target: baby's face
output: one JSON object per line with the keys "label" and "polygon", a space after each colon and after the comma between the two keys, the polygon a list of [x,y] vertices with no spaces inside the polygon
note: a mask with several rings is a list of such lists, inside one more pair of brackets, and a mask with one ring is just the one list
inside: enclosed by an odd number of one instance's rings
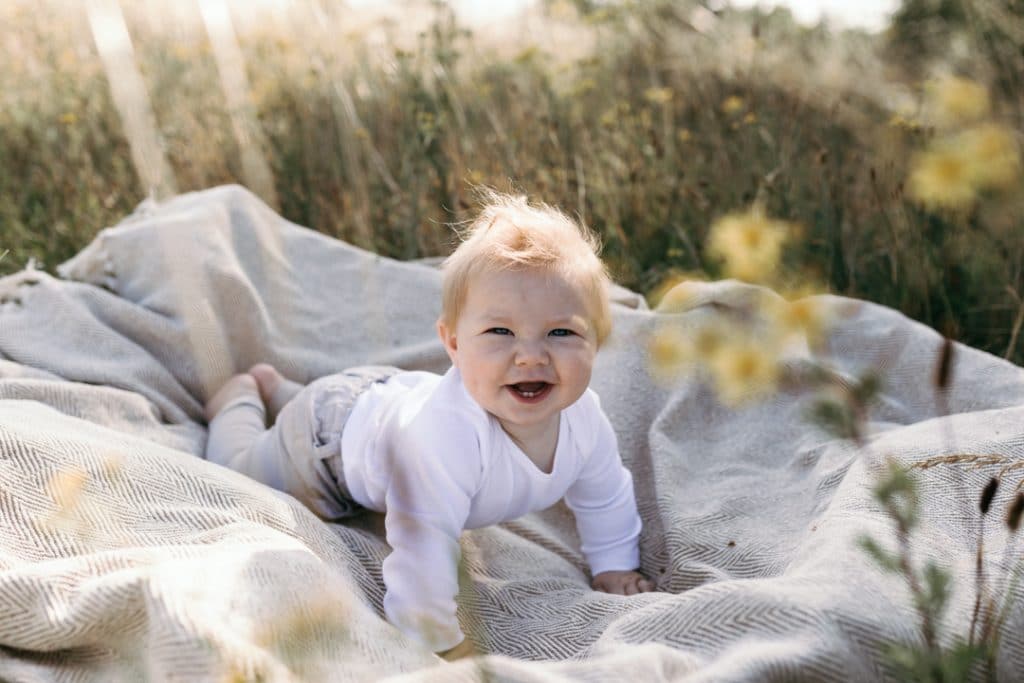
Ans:
{"label": "baby's face", "polygon": [[497,418],[506,432],[514,437],[527,436],[541,429],[556,426],[560,411],[578,400],[589,384],[597,346],[596,330],[586,305],[586,298],[578,286],[555,273],[535,270],[505,270],[478,274],[470,282],[463,308],[454,330],[439,325],[439,331],[454,365],[459,369],[468,392],[482,407]]}

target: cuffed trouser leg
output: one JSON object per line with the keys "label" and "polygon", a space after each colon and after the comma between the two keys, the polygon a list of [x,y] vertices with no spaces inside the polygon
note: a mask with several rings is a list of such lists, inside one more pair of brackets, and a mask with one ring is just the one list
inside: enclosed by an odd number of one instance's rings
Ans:
{"label": "cuffed trouser leg", "polygon": [[278,447],[276,435],[265,427],[265,408],[258,397],[242,396],[231,401],[210,421],[205,456],[207,460],[227,467],[280,490],[286,490],[286,478],[283,471],[288,454]]}

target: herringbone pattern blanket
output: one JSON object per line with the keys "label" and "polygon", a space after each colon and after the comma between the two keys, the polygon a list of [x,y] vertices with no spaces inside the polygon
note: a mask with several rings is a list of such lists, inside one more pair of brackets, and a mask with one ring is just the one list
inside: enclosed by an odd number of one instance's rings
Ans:
{"label": "herringbone pattern blanket", "polygon": [[[950,452],[998,456],[960,466],[939,466],[920,472],[921,523],[913,538],[914,561],[936,560],[954,573],[953,598],[942,629],[944,642],[967,628],[973,603],[978,494],[989,477],[1024,456],[1024,372],[985,353],[959,346],[946,418],[939,415],[931,380],[940,337],[884,307],[836,297],[823,299],[837,314],[827,360],[841,376],[880,367],[885,379],[882,398],[872,414],[869,450],[829,436],[805,417],[812,395],[799,379],[812,356],[790,358],[778,394],[734,411],[696,379],[657,380],[649,371],[648,336],[668,319],[683,329],[743,306],[753,288],[733,282],[703,284],[687,310],[668,316],[637,304],[616,306],[614,335],[600,355],[593,385],[616,428],[625,462],[633,473],[643,521],[642,570],[656,579],[660,592],[628,598],[591,592],[569,512],[561,505],[498,527],[464,533],[460,620],[485,657],[449,665],[409,642],[381,618],[381,562],[388,552],[379,515],[327,526],[288,497],[201,459],[206,434],[200,406],[226,377],[259,361],[271,361],[294,379],[308,380],[353,364],[377,363],[443,371],[447,360],[434,334],[440,275],[428,265],[390,261],[288,223],[243,189],[227,186],[143,208],[61,267],[59,278],[29,269],[0,281],[0,679],[7,681],[364,681],[404,675],[410,680],[876,681],[893,676],[883,652],[888,642],[919,643],[920,627],[904,582],[879,570],[855,543],[865,532],[891,547],[892,525],[870,494],[880,459],[889,456],[907,464]],[[1007,621],[998,667],[1001,681],[1024,680],[1024,600],[1018,599]],[[1007,548],[1008,534],[998,520],[985,526],[986,547],[997,560]],[[993,507],[1003,510],[1021,473],[1010,469]]]}

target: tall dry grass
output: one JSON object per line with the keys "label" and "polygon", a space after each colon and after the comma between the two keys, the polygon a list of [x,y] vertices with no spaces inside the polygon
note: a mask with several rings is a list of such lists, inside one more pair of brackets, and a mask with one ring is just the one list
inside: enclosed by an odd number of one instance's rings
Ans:
{"label": "tall dry grass", "polygon": [[[1024,195],[1018,187],[983,192],[969,208],[928,207],[905,192],[916,155],[944,133],[924,117],[923,66],[905,64],[876,37],[797,27],[785,13],[708,13],[689,3],[652,0],[586,8],[587,3],[549,2],[513,30],[469,32],[442,3],[425,3],[391,17],[356,15],[327,2],[308,0],[276,9],[230,2],[231,33],[209,32],[197,5],[149,0],[122,4],[128,34],[175,190],[187,191],[227,182],[254,184],[252,153],[270,169],[273,190],[263,193],[288,219],[390,256],[408,258],[447,253],[453,241],[448,224],[471,215],[474,183],[517,189],[578,214],[604,237],[606,258],[620,283],[648,293],[673,276],[718,277],[724,273],[708,244],[710,226],[724,215],[758,204],[766,213],[802,227],[784,255],[785,285],[817,288],[886,304],[975,346],[1024,362],[1019,332],[1024,310]],[[14,271],[32,258],[52,268],[161,187],[146,186],[140,171],[83,3],[13,1],[0,8],[0,162],[0,264],[0,274]],[[1021,93],[994,87],[991,119],[1018,125]],[[981,55],[956,58],[955,70],[982,83],[1000,84],[999,73]],[[224,55],[237,55],[241,70],[226,90]]]}

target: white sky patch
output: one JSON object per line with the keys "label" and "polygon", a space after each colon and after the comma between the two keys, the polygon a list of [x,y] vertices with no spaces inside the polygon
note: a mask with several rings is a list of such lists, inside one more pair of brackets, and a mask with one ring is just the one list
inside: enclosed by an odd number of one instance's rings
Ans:
{"label": "white sky patch", "polygon": [[810,25],[817,24],[823,16],[838,27],[854,27],[877,31],[885,28],[899,4],[898,0],[731,0],[732,5],[738,7],[750,7],[758,5],[766,10],[779,5],[788,7],[797,21]]}
{"label": "white sky patch", "polygon": [[[743,8],[759,5],[766,10],[779,5],[788,7],[797,21],[810,25],[817,24],[823,16],[838,27],[855,27],[878,31],[884,29],[892,13],[898,8],[899,0],[730,0],[730,4]],[[488,24],[512,17],[531,4],[534,0],[451,0],[452,4],[462,18],[470,24]],[[401,4],[401,0],[348,0],[348,5],[354,8],[376,8],[391,4]]]}

